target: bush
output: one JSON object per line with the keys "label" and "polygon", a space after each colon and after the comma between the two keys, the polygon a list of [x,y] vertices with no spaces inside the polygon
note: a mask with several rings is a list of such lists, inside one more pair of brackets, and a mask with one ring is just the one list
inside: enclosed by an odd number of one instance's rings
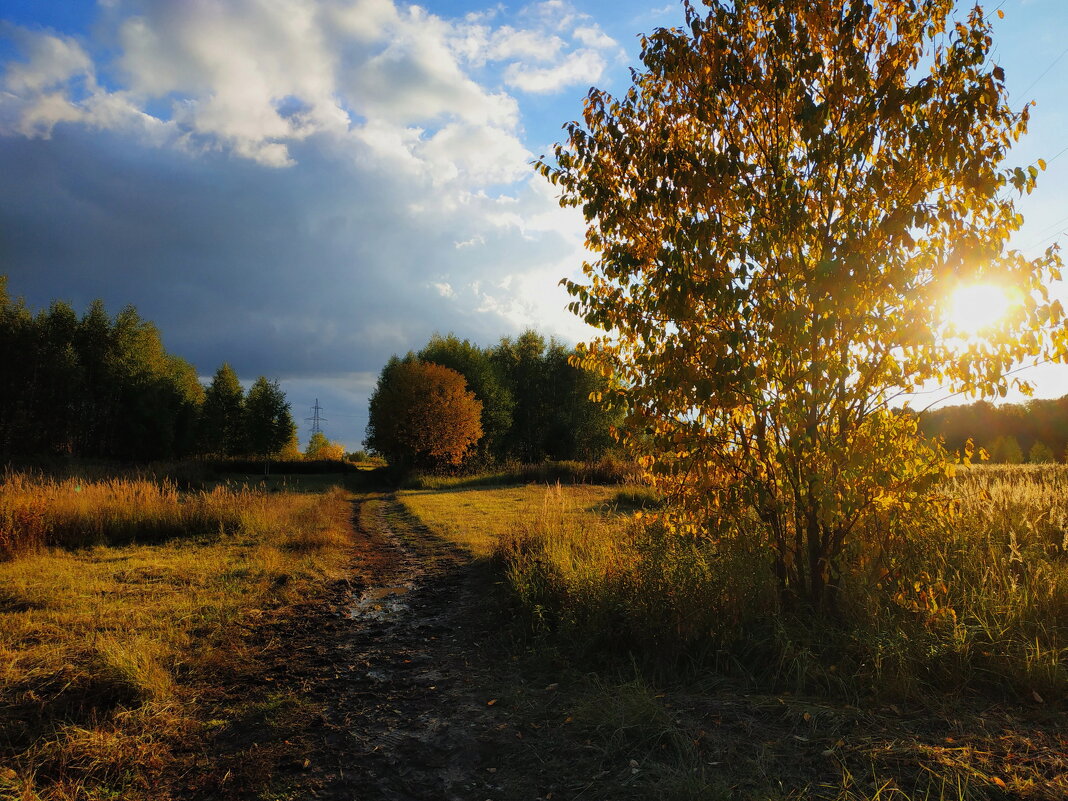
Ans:
{"label": "bush", "polygon": [[1044,443],[1036,441],[1029,451],[1028,462],[1032,464],[1044,464],[1056,462],[1052,449]]}

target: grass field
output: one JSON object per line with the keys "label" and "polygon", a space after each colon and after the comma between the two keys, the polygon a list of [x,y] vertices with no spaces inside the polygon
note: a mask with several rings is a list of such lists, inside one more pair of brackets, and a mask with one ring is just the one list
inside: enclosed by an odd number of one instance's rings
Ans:
{"label": "grass field", "polygon": [[[577,753],[593,742],[603,766],[619,768],[614,797],[682,798],[978,799],[1068,797],[1068,738],[1060,725],[1068,682],[1068,468],[1057,466],[971,468],[943,489],[959,500],[959,513],[942,523],[859,542],[840,619],[812,624],[779,612],[770,571],[761,548],[736,542],[730,548],[670,537],[628,511],[644,499],[620,488],[539,486],[407,492],[401,499],[427,526],[483,556],[494,552],[503,564],[535,667],[567,676],[570,731],[559,731],[562,753]],[[546,710],[528,703],[529,719],[544,722]],[[871,580],[876,563],[892,567]]]}
{"label": "grass field", "polygon": [[207,718],[218,681],[255,669],[255,655],[245,635],[265,615],[317,591],[329,579],[341,576],[351,535],[349,494],[336,489],[324,494],[259,491],[220,487],[209,492],[179,493],[172,485],[133,480],[51,482],[10,475],[0,487],[0,520],[9,558],[0,568],[0,799],[159,799],[169,797],[162,780],[214,724]]}
{"label": "grass field", "polygon": [[620,488],[591,485],[562,485],[525,484],[527,485],[402,491],[398,496],[408,509],[436,532],[465,547],[477,556],[486,557],[497,551],[502,540],[512,535],[519,529],[528,529],[538,520],[548,515],[565,519],[578,531],[601,525],[603,520],[614,518],[618,512],[617,499],[621,492]]}
{"label": "grass field", "polygon": [[[502,576],[503,634],[511,638],[525,679],[492,692],[528,733],[544,770],[589,783],[585,799],[834,799],[838,801],[1068,798],[1068,735],[1063,726],[1068,675],[1068,467],[968,468],[943,489],[959,501],[959,513],[945,521],[858,542],[839,619],[812,624],[780,612],[762,549],[666,537],[655,523],[659,500],[641,487],[544,484],[493,486],[475,477],[398,493],[404,506],[433,532],[498,565]],[[173,483],[141,479],[48,481],[9,475],[0,486],[0,616],[0,799],[164,799],[182,794],[167,782],[193,764],[211,772],[197,746],[221,727],[244,730],[242,715],[286,725],[304,714],[301,698],[275,693],[220,703],[222,681],[257,674],[259,633],[266,622],[344,574],[351,541],[351,492],[333,486],[350,480],[315,476],[236,477],[204,491],[179,491]],[[270,797],[271,766],[265,763],[260,794]]]}

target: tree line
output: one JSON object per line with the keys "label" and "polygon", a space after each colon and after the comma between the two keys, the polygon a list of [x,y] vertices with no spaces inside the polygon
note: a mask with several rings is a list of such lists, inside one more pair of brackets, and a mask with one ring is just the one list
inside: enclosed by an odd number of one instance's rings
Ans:
{"label": "tree line", "polygon": [[165,350],[158,329],[129,305],[112,318],[98,299],[79,317],[70,305],[59,300],[35,314],[22,301],[8,296],[6,276],[0,278],[0,458],[7,459],[59,455],[139,461],[206,455],[265,457],[289,448],[296,450],[295,428],[285,396],[276,383],[260,376],[246,394],[230,366],[222,365],[206,391],[191,364]]}
{"label": "tree line", "polygon": [[[450,466],[483,467],[509,461],[530,463],[548,460],[597,460],[614,445],[611,430],[619,416],[590,399],[607,388],[606,378],[571,364],[575,351],[530,329],[514,339],[504,337],[496,346],[484,348],[452,335],[435,335],[420,351],[392,357],[383,368],[370,402],[366,446],[394,461],[425,468]],[[435,365],[455,374],[456,378],[419,365]]]}
{"label": "tree line", "polygon": [[987,451],[992,462],[1001,463],[1043,462],[1064,461],[1068,447],[1068,395],[1057,399],[1031,399],[1024,403],[995,405],[984,400],[965,405],[949,406],[926,412],[920,416],[920,428],[924,435],[941,437],[950,451],[961,452],[968,440]]}

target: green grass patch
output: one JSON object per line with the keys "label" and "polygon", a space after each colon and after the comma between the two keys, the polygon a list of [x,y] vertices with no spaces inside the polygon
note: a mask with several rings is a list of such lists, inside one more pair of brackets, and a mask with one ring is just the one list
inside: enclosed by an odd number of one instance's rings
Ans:
{"label": "green grass patch", "polygon": [[527,528],[544,514],[561,515],[575,522],[575,529],[597,524],[610,508],[618,492],[616,488],[596,485],[554,486],[529,484],[517,486],[434,489],[410,489],[399,492],[398,497],[405,507],[436,533],[481,557],[490,556],[497,550],[502,539],[513,535],[518,528]]}

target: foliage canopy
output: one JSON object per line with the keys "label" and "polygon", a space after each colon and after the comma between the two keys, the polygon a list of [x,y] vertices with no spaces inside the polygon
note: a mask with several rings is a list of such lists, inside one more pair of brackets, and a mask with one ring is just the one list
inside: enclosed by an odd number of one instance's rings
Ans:
{"label": "foliage canopy", "polygon": [[513,460],[530,464],[548,460],[597,460],[614,445],[610,429],[620,421],[618,410],[608,410],[590,399],[605,389],[608,383],[603,376],[570,363],[575,351],[530,329],[516,337],[503,337],[496,346],[484,348],[450,334],[443,336],[435,334],[421,350],[391,359],[383,369],[382,378],[400,362],[420,361],[437,364],[458,371],[481,405],[482,438],[464,456],[465,469]]}
{"label": "foliage canopy", "polygon": [[244,423],[244,392],[236,373],[228,363],[224,363],[216,372],[205,393],[200,419],[201,450],[205,453],[214,453],[227,456],[237,456],[245,451],[246,441]]}
{"label": "foliage canopy", "polygon": [[[1047,299],[1047,285],[1061,276],[1056,249],[1030,260],[1005,245],[1021,223],[1009,191],[1031,192],[1038,170],[1000,167],[1009,147],[1026,129],[1028,113],[1008,106],[1003,70],[990,62],[990,24],[979,7],[954,23],[952,0],[775,0],[706,0],[707,14],[685,2],[685,29],[660,29],[642,40],[642,68],[622,99],[592,88],[584,104],[584,124],[568,124],[569,138],[539,170],[563,191],[561,204],[581,207],[588,222],[587,245],[597,258],[584,266],[585,281],[567,281],[572,310],[607,333],[584,351],[584,365],[620,376],[635,445],[655,482],[681,503],[678,529],[711,536],[754,538],[770,552],[783,599],[833,607],[843,558],[858,526],[896,520],[930,502],[929,486],[947,470],[942,451],[922,444],[913,418],[888,411],[891,399],[936,381],[952,390],[1006,394],[1012,366],[1028,358],[1063,358],[1062,306]],[[955,287],[980,280],[1014,291],[1018,303],[981,340],[959,341],[943,321],[945,298]]]}
{"label": "foliage canopy", "polygon": [[296,427],[291,415],[289,404],[277,381],[270,381],[261,375],[250,388],[244,403],[245,421],[245,430],[249,452],[266,459],[283,450],[290,442],[295,440]]}
{"label": "foliage canopy", "polygon": [[345,451],[342,445],[331,441],[321,432],[317,431],[311,435],[308,445],[303,454],[304,458],[311,460],[328,460],[339,461],[343,459]]}
{"label": "foliage canopy", "polygon": [[459,466],[468,451],[482,436],[481,416],[482,404],[467,387],[464,377],[454,370],[437,364],[418,361],[401,361],[395,357],[384,369],[370,401],[366,444],[382,455],[393,465],[432,469]]}
{"label": "foliage canopy", "polygon": [[22,300],[9,297],[6,278],[0,275],[0,458],[55,455],[142,460],[181,457],[194,451],[197,419],[204,393],[193,366],[165,350],[157,328],[129,305],[112,318],[101,301],[94,301],[80,318],[69,304],[59,301],[34,314]]}
{"label": "foliage canopy", "polygon": [[502,455],[507,448],[515,401],[511,390],[492,357],[492,352],[479,347],[467,340],[461,340],[453,334],[445,336],[435,334],[417,354],[418,360],[434,363],[455,370],[463,376],[469,388],[482,404],[481,423],[483,434],[477,445],[475,452],[481,462],[490,462]]}

